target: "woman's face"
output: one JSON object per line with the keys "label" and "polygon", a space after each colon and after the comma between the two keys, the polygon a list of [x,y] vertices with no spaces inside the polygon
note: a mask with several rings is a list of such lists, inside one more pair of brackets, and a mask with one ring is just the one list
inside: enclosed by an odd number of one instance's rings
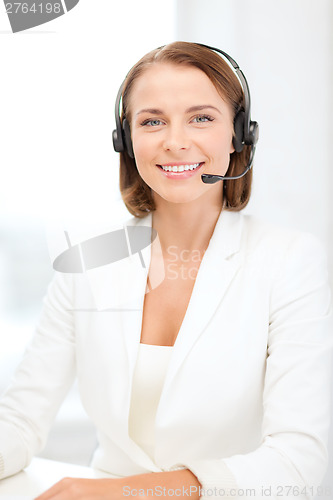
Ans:
{"label": "woman's face", "polygon": [[131,133],[136,164],[141,177],[151,188],[158,208],[159,197],[174,203],[184,203],[200,199],[205,200],[222,205],[222,181],[215,184],[206,184],[200,179],[203,173],[225,175],[229,165],[230,155],[234,150],[232,143],[233,125],[233,118],[230,105],[223,100],[206,74],[198,68],[167,63],[156,63],[142,74],[134,83],[129,100]]}

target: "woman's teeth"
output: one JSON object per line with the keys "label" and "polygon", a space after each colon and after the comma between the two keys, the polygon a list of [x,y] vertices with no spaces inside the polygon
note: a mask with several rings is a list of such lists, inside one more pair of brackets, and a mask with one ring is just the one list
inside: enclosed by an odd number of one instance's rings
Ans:
{"label": "woman's teeth", "polygon": [[201,163],[196,163],[194,164],[189,165],[171,166],[165,166],[161,165],[161,167],[164,171],[181,172],[189,170],[193,170],[197,168],[200,164]]}

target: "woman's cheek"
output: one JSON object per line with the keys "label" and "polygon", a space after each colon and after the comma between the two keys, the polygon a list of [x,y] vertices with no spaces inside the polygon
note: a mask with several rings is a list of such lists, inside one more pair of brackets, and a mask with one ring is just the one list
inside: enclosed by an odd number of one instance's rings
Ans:
{"label": "woman's cheek", "polygon": [[143,161],[148,159],[150,148],[151,150],[149,142],[146,138],[139,135],[133,134],[132,139],[133,148],[135,157],[137,161]]}

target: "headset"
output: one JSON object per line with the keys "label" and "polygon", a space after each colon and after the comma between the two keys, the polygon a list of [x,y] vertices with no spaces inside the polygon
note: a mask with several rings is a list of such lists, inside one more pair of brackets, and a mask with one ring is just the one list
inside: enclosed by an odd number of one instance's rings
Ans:
{"label": "headset", "polygon": [[[256,145],[259,138],[259,124],[255,121],[251,121],[251,102],[250,93],[247,81],[237,62],[225,52],[217,48],[199,43],[196,44],[207,48],[222,55],[225,60],[231,66],[241,85],[244,96],[244,109],[240,109],[236,114],[234,120],[234,129],[233,146],[238,153],[242,151],[245,145],[251,146],[249,159],[244,171],[240,175],[234,176],[222,176],[210,174],[202,174],[201,178],[204,183],[214,183],[220,180],[229,180],[238,179],[244,176],[252,167]],[[125,116],[121,122],[121,114],[120,103],[124,86],[124,82],[120,85],[115,104],[115,116],[116,128],[112,134],[114,150],[119,153],[126,151],[131,158],[134,158],[130,127]]]}

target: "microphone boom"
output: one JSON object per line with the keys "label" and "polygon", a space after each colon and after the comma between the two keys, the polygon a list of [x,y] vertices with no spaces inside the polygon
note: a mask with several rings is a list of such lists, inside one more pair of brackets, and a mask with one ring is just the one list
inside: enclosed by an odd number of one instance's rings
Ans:
{"label": "microphone boom", "polygon": [[240,175],[234,176],[223,176],[211,174],[203,174],[202,173],[201,178],[204,183],[212,184],[215,183],[219,181],[228,180],[235,180],[240,178],[244,176],[251,168],[252,167],[255,150],[255,145],[252,145],[250,154],[249,161],[245,169]]}

